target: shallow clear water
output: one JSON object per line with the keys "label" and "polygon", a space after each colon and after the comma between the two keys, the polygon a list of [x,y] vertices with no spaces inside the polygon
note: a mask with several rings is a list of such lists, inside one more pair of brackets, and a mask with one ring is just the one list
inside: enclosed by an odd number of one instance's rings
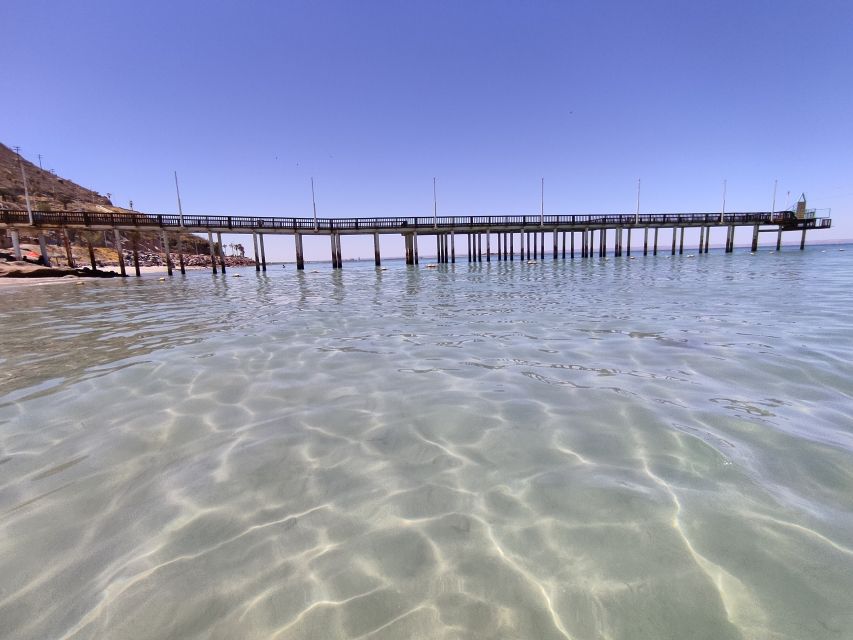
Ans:
{"label": "shallow clear water", "polygon": [[577,260],[443,266],[437,270],[346,263],[343,271],[244,270],[241,278],[197,272],[162,283],[154,278],[0,289],[0,638],[612,638],[616,639],[853,638],[853,345],[853,250],[816,246],[802,252]]}

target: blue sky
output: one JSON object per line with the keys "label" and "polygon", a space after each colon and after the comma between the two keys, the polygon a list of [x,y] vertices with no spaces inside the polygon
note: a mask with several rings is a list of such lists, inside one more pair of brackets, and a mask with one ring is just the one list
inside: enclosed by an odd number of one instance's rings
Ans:
{"label": "blue sky", "polygon": [[[806,191],[811,206],[832,208],[835,228],[820,237],[853,238],[853,43],[853,6],[848,2],[377,2],[149,2],[5,0],[0,6],[4,98],[0,103],[0,139],[34,161],[40,152],[47,168],[147,212],[176,211],[172,171],[178,170],[185,212],[311,216],[310,176],[316,177],[319,216],[431,215],[433,175],[438,179],[439,213],[464,215],[538,212],[540,179],[544,176],[546,213],[633,212],[637,177],[642,177],[642,211],[718,211],[723,178],[728,182],[727,210],[769,210],[774,179],[779,179],[778,203]],[[373,255],[370,240],[344,239],[344,256]],[[268,257],[292,259],[292,242],[281,239],[268,243]],[[305,245],[309,258],[327,258],[328,240],[312,239]],[[388,253],[402,253],[402,241],[387,239]]]}

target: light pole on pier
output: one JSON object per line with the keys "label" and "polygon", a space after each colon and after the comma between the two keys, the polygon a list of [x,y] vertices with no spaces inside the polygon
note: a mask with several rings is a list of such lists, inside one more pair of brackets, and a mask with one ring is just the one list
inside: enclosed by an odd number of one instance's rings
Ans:
{"label": "light pole on pier", "polygon": [[[176,190],[178,207],[179,211],[179,215],[180,227],[184,228],[184,222],[183,218],[182,207],[179,189],[178,180],[178,176],[175,170],[174,174]],[[131,207],[132,209],[132,202]]]}
{"label": "light pole on pier", "polygon": [[641,180],[642,179],[638,178],[637,187],[637,207],[635,217],[635,224],[639,223],[640,204],[641,184]]}
{"label": "light pole on pier", "polygon": [[315,195],[314,184],[314,180],[312,176],[311,179],[312,201],[313,210],[314,228],[315,232],[319,230],[317,215]]}
{"label": "light pole on pier", "polygon": [[726,201],[727,185],[727,181],[725,178],[723,181],[723,188],[722,205],[720,221],[721,224],[724,223]]}
{"label": "light pole on pier", "polygon": [[778,179],[775,179],[774,182],[773,194],[771,212],[771,223],[775,215],[775,206],[777,189],[778,183]]}
{"label": "light pole on pier", "polygon": [[436,183],[436,179],[434,176],[433,180],[434,210],[434,228],[437,228],[437,200]]}
{"label": "light pole on pier", "polygon": [[544,176],[541,179],[541,187],[540,208],[540,226],[544,226]]}
{"label": "light pole on pier", "polygon": [[[18,151],[18,158],[21,169],[23,182],[25,191],[25,199],[28,215],[29,225],[34,226],[33,216],[28,189],[28,185],[25,171],[22,159]],[[16,147],[16,151],[20,148]]]}

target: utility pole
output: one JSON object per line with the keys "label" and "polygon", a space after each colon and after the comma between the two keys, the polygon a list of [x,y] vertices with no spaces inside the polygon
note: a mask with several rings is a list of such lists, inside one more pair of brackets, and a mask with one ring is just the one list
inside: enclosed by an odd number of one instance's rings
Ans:
{"label": "utility pole", "polygon": [[635,224],[639,224],[640,203],[641,183],[641,179],[638,178],[637,187],[637,206],[635,218]]}
{"label": "utility pole", "polygon": [[540,201],[540,226],[544,226],[544,177],[541,178]]}
{"label": "utility pole", "polygon": [[38,154],[39,167],[43,170],[42,161],[42,154]]}
{"label": "utility pole", "polygon": [[436,179],[434,176],[433,181],[434,203],[434,228],[437,228],[437,200],[436,183]]}
{"label": "utility pole", "polygon": [[723,186],[722,207],[720,221],[721,225],[724,221],[725,211],[726,200],[727,186],[727,181],[725,178],[723,181]]}
{"label": "utility pole", "polygon": [[773,195],[771,213],[771,223],[775,215],[775,206],[777,189],[778,183],[778,179],[775,179],[774,182]]}
{"label": "utility pole", "polygon": [[[176,190],[178,207],[179,211],[179,215],[180,227],[184,228],[184,221],[183,217],[181,200],[180,195],[179,189],[178,178],[176,171],[175,170],[174,174]],[[132,202],[131,207],[132,209]]]}
{"label": "utility pole", "polygon": [[29,225],[34,226],[33,214],[32,212],[30,200],[26,175],[22,159],[19,152],[19,147],[15,147],[21,169],[22,176],[25,192],[25,199],[28,215]]}
{"label": "utility pole", "polygon": [[315,232],[319,230],[317,215],[316,203],[314,185],[314,180],[312,176],[311,179],[312,201],[313,210],[314,226]]}

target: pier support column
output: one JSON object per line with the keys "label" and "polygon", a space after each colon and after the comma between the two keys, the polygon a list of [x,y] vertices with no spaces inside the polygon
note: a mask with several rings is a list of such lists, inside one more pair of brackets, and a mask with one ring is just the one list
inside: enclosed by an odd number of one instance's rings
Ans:
{"label": "pier support column", "polygon": [[141,271],[139,258],[138,243],[138,232],[132,232],[131,237],[131,242],[133,258],[133,263],[136,277],[141,277]]}
{"label": "pier support column", "polygon": [[374,250],[375,266],[381,266],[380,246],[379,237],[379,233],[374,233]]}
{"label": "pier support column", "polygon": [[114,238],[117,251],[118,255],[118,261],[121,275],[126,277],[126,271],[124,261],[124,256],[122,248],[122,241],[120,232],[118,229],[114,229]]}
{"label": "pier support column", "polygon": [[757,252],[758,248],[759,225],[753,225],[753,233],[751,247],[751,252]]}
{"label": "pier support column", "polygon": [[[267,269],[267,264],[265,256],[265,247],[264,236],[263,232],[258,234],[261,259],[261,268],[264,273]],[[222,273],[225,274],[225,268],[223,263]]]}
{"label": "pier support column", "polygon": [[22,255],[20,247],[20,243],[19,232],[15,229],[11,229],[10,233],[12,241],[13,249],[14,256],[16,261],[22,261]]}
{"label": "pier support column", "polygon": [[65,250],[66,254],[67,266],[71,268],[75,268],[76,267],[73,255],[73,253],[67,229],[62,229],[62,237]]}
{"label": "pier support column", "polygon": [[545,255],[545,233],[543,230],[540,235],[540,259],[544,261]]}
{"label": "pier support column", "polygon": [[216,261],[215,245],[212,234],[209,230],[208,233],[208,237],[210,257],[211,259],[212,272],[215,276],[218,272]]}
{"label": "pier support column", "polygon": [[780,251],[781,250],[782,238],[782,229],[780,225],[777,235],[776,247],[776,251]]}
{"label": "pier support column", "polygon": [[466,233],[467,243],[467,247],[468,263],[472,262],[472,238],[470,233],[468,233],[467,235]]}
{"label": "pier support column", "polygon": [[653,255],[657,256],[658,248],[658,242],[659,228],[655,226],[654,230],[653,249]]}
{"label": "pier support column", "polygon": [[556,229],[552,232],[553,234],[553,258],[555,261],[558,257],[558,232]]}
{"label": "pier support column", "polygon": [[561,256],[564,261],[566,258],[566,248],[567,238],[566,236],[567,232],[563,230],[562,235],[562,247]]}
{"label": "pier support column", "polygon": [[482,262],[482,234],[478,233],[474,235],[476,239],[475,247],[476,261],[478,262]]}
{"label": "pier support column", "polygon": [[[46,240],[43,232],[39,232],[38,236],[43,265],[49,267],[51,266],[51,262],[48,254]],[[123,262],[121,261],[121,257],[119,254],[119,260],[122,265],[122,270],[121,268],[122,275],[124,275]],[[115,230],[115,233],[118,234],[118,230]]]}
{"label": "pier support column", "polygon": [[698,247],[699,254],[702,254],[704,250],[704,236],[705,229],[704,227],[700,227],[699,248]]}
{"label": "pier support column", "polygon": [[331,232],[330,236],[330,247],[332,268],[334,269],[338,268],[337,259],[336,234],[332,233]]}
{"label": "pier support column", "polygon": [[[302,234],[296,233],[294,237],[295,241],[296,259],[296,266],[297,270],[304,270],[304,254],[303,247]],[[256,265],[256,269],[260,270],[259,269],[259,265]]]}
{"label": "pier support column", "polygon": [[[169,247],[169,234],[165,231],[163,231],[163,252],[166,258],[166,273],[172,276],[172,264],[171,247]],[[92,268],[94,269],[96,268],[93,263]]]}
{"label": "pier support column", "polygon": [[416,232],[412,234],[412,242],[413,260],[415,265],[419,264],[418,244],[417,239],[417,234]]}
{"label": "pier support column", "polygon": [[732,227],[731,225],[727,227],[727,230],[724,253],[731,253],[733,249],[732,242]]}
{"label": "pier support column", "polygon": [[486,237],[486,252],[487,262],[491,262],[491,243],[490,245],[491,232],[487,230]]}
{"label": "pier support column", "polygon": [[[254,251],[254,257],[256,272],[260,272],[260,258],[258,244],[257,233],[253,231],[252,234],[253,243]],[[297,262],[298,260],[298,250],[299,242],[297,239]],[[297,234],[297,238],[300,236]]]}
{"label": "pier support column", "polygon": [[[220,232],[217,232],[217,238],[218,252],[219,254],[221,271],[223,275],[226,273],[226,264],[225,260],[224,247],[222,241],[222,237]],[[263,236],[261,236],[261,243],[263,247]]]}
{"label": "pier support column", "polygon": [[455,249],[455,233],[451,231],[450,237],[451,259],[451,263],[455,264],[456,260]]}
{"label": "pier support column", "polygon": [[509,238],[509,259],[510,261],[514,261],[514,233],[511,232],[508,234]]}
{"label": "pier support column", "polygon": [[526,251],[523,245],[522,249],[522,259],[530,259],[530,235],[529,231],[524,233],[526,244]]}
{"label": "pier support column", "polygon": [[183,244],[180,231],[178,232],[177,239],[178,252],[179,260],[179,267],[182,275],[185,275],[186,269],[184,258],[183,249]]}
{"label": "pier support column", "polygon": [[632,255],[631,254],[631,237],[632,229],[630,226],[627,230],[626,254],[628,256]]}
{"label": "pier support column", "polygon": [[804,227],[802,231],[802,233],[800,245],[800,250],[804,250],[805,246],[806,236],[807,229]]}
{"label": "pier support column", "polygon": [[709,250],[710,244],[710,236],[711,228],[712,227],[708,226],[705,231],[705,253],[707,254]]}
{"label": "pier support column", "polygon": [[539,253],[538,234],[535,232],[532,233],[533,239],[533,260],[538,259]]}
{"label": "pier support column", "polygon": [[411,255],[410,234],[403,234],[404,242],[405,260],[405,264],[408,265],[412,264]]}
{"label": "pier support column", "polygon": [[436,259],[438,263],[443,262],[442,257],[442,241],[441,234],[436,234],[435,238],[436,240]]}
{"label": "pier support column", "polygon": [[649,228],[645,226],[644,231],[644,243],[643,254],[644,256],[648,254],[648,234]]}
{"label": "pier support column", "polygon": [[679,255],[683,254],[684,244],[685,230],[684,226],[680,228],[679,250]]}
{"label": "pier support column", "polygon": [[676,253],[677,232],[677,228],[673,226],[672,233],[671,255],[675,255]]}
{"label": "pier support column", "polygon": [[[87,233],[86,242],[89,256],[90,260],[90,264],[93,271],[97,272],[97,264],[95,254],[90,235],[91,234]],[[169,273],[171,276],[171,269],[169,269]]]}
{"label": "pier support column", "polygon": [[575,259],[575,234],[574,230],[569,232],[570,240],[570,255],[571,259]]}
{"label": "pier support column", "polygon": [[587,254],[589,258],[593,258],[595,249],[594,243],[595,237],[595,230],[591,228],[588,232],[588,241]]}

